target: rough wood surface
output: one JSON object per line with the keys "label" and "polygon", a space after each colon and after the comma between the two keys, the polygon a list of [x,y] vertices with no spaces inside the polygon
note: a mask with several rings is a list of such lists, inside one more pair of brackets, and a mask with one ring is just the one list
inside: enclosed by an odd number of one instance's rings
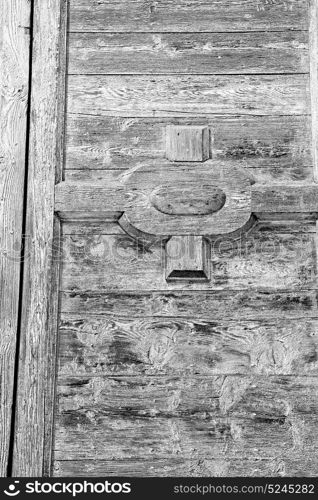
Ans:
{"label": "rough wood surface", "polygon": [[0,186],[0,240],[1,244],[0,261],[0,417],[0,477],[7,476],[8,457],[11,429],[11,416],[13,401],[13,384],[14,378],[18,314],[21,257],[22,245],[22,227],[24,188],[26,144],[27,112],[29,79],[29,70],[28,66],[30,45],[30,4],[28,0],[12,0],[8,2],[2,2],[0,9],[0,64],[1,68],[0,77]]}
{"label": "rough wood surface", "polygon": [[[309,182],[312,178],[311,135],[311,119],[306,116],[266,116],[262,117],[250,116],[241,117],[216,116],[206,122],[210,129],[210,154],[212,158],[224,161],[250,169],[258,182]],[[65,176],[70,175],[69,169],[83,169],[82,178],[85,179],[85,171],[93,169],[125,169],[132,168],[142,163],[164,158],[166,153],[165,130],[168,125],[202,125],[202,118],[142,118],[138,119],[103,117],[98,110],[98,116],[67,115],[67,134]],[[87,179],[93,181],[92,177]]]}
{"label": "rough wood surface", "polygon": [[199,458],[188,459],[184,458],[166,457],[162,459],[148,456],[147,461],[141,459],[103,460],[96,459],[92,460],[56,460],[54,466],[54,476],[101,477],[101,476],[154,477],[248,477],[316,477],[318,464],[315,456],[306,457],[300,456],[292,458],[284,457],[284,459],[278,458],[265,459],[244,457],[244,459],[240,458],[209,459]]}
{"label": "rough wood surface", "polygon": [[210,1],[202,0],[189,1],[185,0],[164,0],[159,2],[139,0],[132,2],[128,0],[70,0],[70,31],[100,31],[129,32],[133,31],[162,32],[180,32],[184,31],[195,32],[251,31],[258,30],[262,31],[299,30],[308,28],[308,4],[306,0],[277,0],[273,1],[263,0],[256,2],[252,0],[214,0]]}
{"label": "rough wood surface", "polygon": [[199,74],[289,73],[304,73],[309,71],[308,45],[308,36],[306,32],[295,32],[251,33],[211,33],[145,34],[131,33],[127,34],[117,33],[70,33],[69,58],[70,62],[68,72],[72,74],[149,74],[157,73],[164,74],[172,73]]}
{"label": "rough wood surface", "polygon": [[68,81],[68,112],[89,115],[100,115],[130,117],[140,117],[159,116],[163,117],[208,116],[224,113],[230,114],[263,115],[299,115],[308,113],[310,96],[308,75],[265,75],[243,76],[118,76],[74,76],[70,75]]}
{"label": "rough wood surface", "polygon": [[307,459],[317,454],[318,440],[315,431],[317,424],[317,377],[292,377],[274,376],[270,377],[232,376],[208,377],[84,377],[78,376],[60,380],[58,390],[60,402],[55,447],[57,460],[78,460],[145,459],[151,458],[211,459],[226,460],[239,457],[242,461],[254,459],[294,460]]}
{"label": "rough wood surface", "polygon": [[101,316],[109,320],[118,318],[125,319],[142,317],[146,318],[171,317],[184,319],[189,318],[205,321],[221,321],[229,319],[229,311],[231,311],[230,320],[235,321],[258,320],[300,319],[318,318],[318,310],[317,295],[315,290],[295,291],[263,291],[252,290],[232,291],[230,294],[226,291],[169,291],[150,292],[142,291],[123,291],[107,293],[86,289],[81,291],[61,292],[61,311],[65,316],[65,321],[74,317],[79,317],[87,315]]}
{"label": "rough wood surface", "polygon": [[312,134],[312,147],[314,170],[314,176],[316,183],[318,180],[318,136],[317,132],[318,126],[318,5],[316,0],[309,0],[309,8],[310,6],[309,14],[310,18],[309,33],[310,61],[310,79],[311,101]]}
{"label": "rough wood surface", "polygon": [[[228,314],[228,319],[204,321],[201,317],[192,318],[189,307],[188,318],[138,316],[134,319],[117,316],[109,317],[89,315],[63,315],[60,327],[59,365],[61,377],[84,375],[176,375],[180,376],[226,374],[249,374],[318,375],[318,319],[282,318],[251,320],[247,321]],[[200,300],[200,296],[192,295],[193,304]]]}
{"label": "rough wood surface", "polygon": [[[147,201],[150,194],[149,179],[159,177],[165,170],[165,164],[160,162],[160,170],[156,163],[148,167],[144,165],[140,176],[136,175],[136,169],[132,171],[135,188],[125,184],[130,172],[116,177],[112,171],[105,171],[102,177],[103,181],[99,183],[63,181],[56,186],[55,209],[66,218],[71,218],[74,211],[82,215],[83,219],[89,218],[95,213],[98,218],[104,218],[108,212],[116,212],[133,211],[136,203],[136,214],[134,219],[140,221],[144,215],[147,232],[151,234],[157,234],[151,228],[162,223],[153,214],[151,219],[148,214],[142,211],[142,202],[150,211],[149,203],[142,198],[143,192]],[[240,225],[234,229],[239,220],[248,220],[248,214],[253,213],[259,214],[292,213],[309,213],[318,211],[318,187],[314,184],[299,184],[296,189],[293,185],[277,184],[271,186],[257,183],[250,187],[245,185],[241,195],[242,203],[241,213],[232,216],[229,207],[225,218],[222,231],[222,210],[214,215],[217,220],[216,225],[222,234],[229,233],[243,226]],[[173,172],[176,178],[183,171],[185,178],[191,177],[190,173],[185,165],[170,166],[166,165],[167,171]],[[235,169],[232,176],[228,176],[230,186],[233,187],[235,180]],[[227,179],[223,178],[221,187],[224,192]],[[200,234],[219,234],[219,232],[206,232]],[[172,227],[175,223],[172,217],[171,223],[166,224]],[[144,183],[137,187],[139,178]],[[251,196],[247,197],[247,191],[251,189]],[[208,227],[213,227],[213,220],[211,220]],[[211,171],[211,180],[216,177]],[[208,167],[204,177],[208,178]],[[188,222],[186,219],[183,226],[187,227]],[[229,171],[226,163],[225,172]],[[137,191],[134,199],[134,189]],[[190,168],[195,168],[193,163]]]}
{"label": "rough wood surface", "polygon": [[144,247],[124,233],[120,235],[65,235],[63,245],[63,258],[64,268],[61,290],[73,292],[88,290],[101,292],[136,290],[196,289],[231,290],[284,290],[316,289],[316,274],[315,233],[281,232],[279,224],[260,230],[254,229],[244,238],[237,240],[223,238],[214,242],[211,246],[212,279],[210,283],[167,285],[164,276],[164,248],[158,243],[148,247]]}
{"label": "rough wood surface", "polygon": [[210,155],[210,132],[208,127],[196,126],[168,126],[165,131],[166,135],[166,156],[171,161],[188,161],[195,162],[206,161]]}
{"label": "rough wood surface", "polygon": [[54,356],[56,336],[58,266],[53,262],[52,245],[60,230],[54,226],[54,192],[55,176],[59,177],[62,134],[63,104],[63,68],[64,26],[66,1],[62,0],[35,0],[34,5],[34,25],[30,139],[26,235],[26,254],[28,258],[25,263],[23,284],[22,325],[17,402],[17,413],[13,468],[13,476],[41,476],[49,473],[54,391]]}

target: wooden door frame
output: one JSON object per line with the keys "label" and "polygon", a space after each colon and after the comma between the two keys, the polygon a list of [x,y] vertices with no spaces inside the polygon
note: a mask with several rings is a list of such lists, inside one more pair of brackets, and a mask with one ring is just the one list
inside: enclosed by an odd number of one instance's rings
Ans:
{"label": "wooden door frame", "polygon": [[13,454],[12,475],[16,477],[36,476],[41,477],[50,475],[52,447],[55,386],[59,275],[60,275],[59,250],[61,233],[60,222],[54,214],[54,198],[55,184],[61,180],[63,167],[64,119],[66,52],[67,0],[34,0],[33,17],[32,69],[31,88],[29,148],[27,191],[25,260],[24,264],[21,315],[21,331],[14,433],[15,437]]}

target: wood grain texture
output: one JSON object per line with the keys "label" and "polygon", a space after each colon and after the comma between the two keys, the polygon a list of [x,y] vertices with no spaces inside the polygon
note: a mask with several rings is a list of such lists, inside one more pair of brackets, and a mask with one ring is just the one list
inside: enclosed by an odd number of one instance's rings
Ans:
{"label": "wood grain texture", "polygon": [[51,460],[51,451],[54,389],[56,326],[57,314],[57,285],[59,272],[52,249],[59,241],[59,224],[54,224],[54,192],[55,176],[60,177],[62,132],[64,75],[63,62],[65,39],[66,0],[35,0],[34,5],[34,27],[30,138],[26,235],[27,233],[26,251],[27,259],[24,270],[22,316],[22,330],[17,400],[17,413],[13,468],[13,476],[40,476],[48,474]]}
{"label": "wood grain texture", "polygon": [[140,117],[159,116],[163,117],[208,116],[221,113],[251,115],[301,115],[309,112],[309,75],[292,75],[218,76],[106,76],[74,76],[70,75],[68,81],[68,112],[89,115],[100,115],[130,117]]}
{"label": "wood grain texture", "polygon": [[142,459],[146,462],[148,458],[219,459],[239,458],[243,461],[252,459],[299,460],[300,456],[305,459],[317,454],[318,441],[314,430],[317,424],[317,377],[292,377],[274,376],[270,377],[232,376],[208,377],[79,377],[60,379],[58,388],[60,407],[57,422],[56,448],[55,455],[57,460],[90,460]]}
{"label": "wood grain texture", "polygon": [[76,292],[91,290],[102,293],[135,290],[195,289],[231,290],[266,290],[270,291],[316,289],[316,275],[315,232],[301,233],[291,231],[281,232],[279,223],[262,230],[253,229],[247,236],[237,240],[226,238],[217,239],[211,246],[212,279],[210,283],[167,285],[164,278],[164,249],[160,243],[145,247],[125,234],[119,235],[65,235],[63,243],[63,257],[64,269],[61,287],[63,291]]}
{"label": "wood grain texture", "polygon": [[[152,177],[157,178],[166,170],[163,162],[156,170],[156,164],[144,167],[139,176],[135,174],[136,170],[132,171],[135,188],[125,184],[125,180],[129,178],[130,173],[117,176],[111,171],[104,171],[102,183],[78,182],[63,181],[56,186],[55,210],[67,219],[72,218],[75,211],[82,215],[83,219],[92,217],[95,213],[97,218],[104,218],[108,212],[128,212],[137,211],[133,219],[140,222],[144,215],[147,226],[145,232],[155,234],[156,223],[161,228],[164,223],[152,214],[152,218],[147,214],[143,212],[142,202],[146,203],[142,197],[144,187],[145,198],[150,196],[150,186],[146,181]],[[316,184],[299,184],[296,189],[293,185],[276,184],[272,186],[258,183],[251,186],[245,186],[241,196],[242,200],[242,211],[231,219],[231,213],[229,208],[222,226],[222,210],[215,215],[217,221],[215,225],[217,232],[210,232],[200,227],[200,234],[211,234],[228,233],[242,227],[241,220],[246,222],[250,213],[263,214],[287,213],[304,214],[318,211],[318,189]],[[168,171],[172,172],[175,177],[181,176],[181,171],[187,180],[191,173],[185,165],[170,166],[172,164],[166,166]],[[227,177],[230,185],[229,191],[233,188],[235,180],[235,170],[232,176]],[[221,190],[225,190],[226,180],[222,179]],[[184,229],[192,223],[185,220]],[[211,220],[208,225],[211,229],[215,221]],[[144,183],[138,188],[138,178]],[[176,221],[172,220],[168,227],[175,225]],[[134,188],[137,192],[134,200]],[[209,175],[206,170],[205,177]],[[226,223],[230,229],[227,231]],[[193,163],[190,168],[195,168]],[[211,174],[211,180],[215,176]],[[228,172],[228,167],[224,170]]]}
{"label": "wood grain texture", "polygon": [[0,477],[6,476],[7,472],[13,399],[13,388],[17,335],[21,256],[22,246],[22,226],[24,191],[27,115],[29,76],[29,70],[28,66],[30,45],[30,4],[28,0],[13,0],[2,3],[0,15],[0,94],[1,98],[0,119],[0,238],[1,246],[0,265],[0,405]]}
{"label": "wood grain texture", "polygon": [[243,457],[245,459],[239,458],[207,459],[199,458],[192,459],[169,457],[162,458],[150,457],[145,461],[141,459],[101,460],[97,459],[91,460],[56,460],[54,466],[54,476],[96,477],[107,476],[148,477],[247,477],[316,477],[318,464],[315,456],[307,457],[300,455],[298,457],[281,459],[280,457],[268,459]]}
{"label": "wood grain texture", "polygon": [[70,74],[172,74],[233,74],[256,73],[305,73],[309,71],[308,45],[308,34],[304,32],[294,32],[255,33],[203,33],[180,33],[176,34],[168,33],[143,34],[133,33],[126,34],[120,33],[71,33],[69,39],[69,58],[70,62],[68,70]]}
{"label": "wood grain texture", "polygon": [[170,126],[166,128],[166,156],[171,161],[184,161],[199,162],[208,160],[210,153],[210,132],[208,127],[196,126],[184,126],[186,127],[178,126]]}
{"label": "wood grain texture", "polygon": [[314,176],[316,183],[318,180],[318,136],[317,132],[318,128],[318,6],[316,0],[309,0],[309,13],[310,17],[309,34],[310,60],[310,79],[311,101],[312,134],[312,147],[314,170]]}
{"label": "wood grain texture", "polygon": [[211,1],[201,0],[190,1],[184,0],[166,0],[158,2],[138,0],[132,2],[128,0],[70,0],[70,31],[106,31],[124,32],[138,31],[157,32],[180,32],[184,31],[195,32],[252,31],[256,30],[265,31],[273,31],[290,29],[299,30],[308,28],[308,5],[306,0],[278,0],[274,2],[266,0],[260,0],[256,2],[252,0],[215,0]]}
{"label": "wood grain texture", "polygon": [[264,291],[250,290],[234,291],[230,294],[226,291],[201,291],[191,292],[174,290],[153,292],[139,291],[123,291],[107,293],[86,289],[82,291],[61,292],[61,313],[65,314],[65,321],[74,317],[79,317],[88,315],[101,316],[109,320],[137,318],[168,318],[172,317],[180,319],[192,318],[196,320],[209,321],[223,321],[229,319],[229,311],[231,311],[230,319],[234,321],[261,320],[272,321],[285,319],[308,319],[318,317],[318,307],[316,291],[286,291],[282,290],[272,291]]}
{"label": "wood grain texture", "polygon": [[[311,150],[311,117],[301,116],[277,117],[273,116],[259,117],[252,116],[236,117],[217,116],[208,121],[211,139],[210,144],[210,155],[213,159],[228,162],[233,166],[238,165],[248,169],[258,183],[304,183],[312,181],[313,172]],[[202,119],[195,118],[191,119],[156,118],[132,119],[104,117],[99,116],[93,117],[78,115],[67,115],[67,135],[65,171],[65,179],[95,182],[103,182],[103,173],[99,170],[126,169],[133,168],[143,163],[164,159],[166,147],[165,142],[165,128],[170,125],[202,125]],[[95,176],[89,170],[97,169]]]}
{"label": "wood grain texture", "polygon": [[[189,309],[188,318],[160,317],[153,318],[140,316],[134,319],[113,316],[109,317],[80,314],[75,316],[63,315],[60,327],[60,337],[59,358],[60,376],[64,377],[82,375],[171,375],[181,376],[200,375],[249,374],[318,375],[318,319],[292,319],[252,320],[246,321],[229,316],[221,321],[215,320],[205,321],[201,318],[192,318]],[[192,302],[201,299],[193,295]]]}

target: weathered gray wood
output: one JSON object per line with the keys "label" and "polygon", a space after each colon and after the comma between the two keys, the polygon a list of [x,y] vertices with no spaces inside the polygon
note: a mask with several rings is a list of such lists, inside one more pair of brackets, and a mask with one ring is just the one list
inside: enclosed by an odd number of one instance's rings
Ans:
{"label": "weathered gray wood", "polygon": [[[230,374],[248,374],[317,375],[318,371],[318,319],[280,318],[277,312],[275,319],[246,321],[228,312],[228,319],[204,321],[200,316],[192,317],[190,312],[198,307],[189,305],[188,318],[180,319],[170,316],[153,318],[140,316],[134,319],[117,316],[96,316],[90,314],[63,315],[60,327],[59,361],[60,377],[94,375],[176,375],[180,376]],[[192,303],[196,304],[200,299],[200,295],[192,294]],[[268,316],[270,304],[265,303]]]}
{"label": "weathered gray wood", "polygon": [[22,244],[22,226],[25,166],[27,109],[28,97],[28,68],[30,37],[30,3],[26,0],[13,0],[1,3],[0,24],[0,94],[1,98],[0,119],[0,238],[1,245],[0,260],[0,417],[0,477],[7,476],[8,457],[11,429],[12,406],[18,317],[20,271]]}
{"label": "weathered gray wood", "polygon": [[68,112],[90,115],[101,115],[131,117],[147,117],[151,116],[170,117],[201,116],[208,117],[215,114],[276,115],[299,115],[308,113],[310,96],[308,75],[210,76],[91,76],[70,76],[68,80]]}
{"label": "weathered gray wood", "polygon": [[138,0],[132,2],[128,0],[97,0],[70,0],[70,31],[107,31],[121,32],[142,31],[177,32],[188,31],[193,32],[252,31],[256,30],[273,31],[289,29],[308,29],[308,5],[306,0],[279,0],[274,2],[266,0],[261,0],[257,3],[252,0],[213,0],[208,2],[204,0],[198,0],[191,2],[184,0],[164,0],[157,3]]}
{"label": "weathered gray wood", "polygon": [[198,126],[170,126],[166,128],[166,156],[171,161],[184,161],[199,162],[207,160],[210,155],[210,132],[208,127]]}
{"label": "weathered gray wood", "polygon": [[318,6],[316,0],[309,0],[309,15],[310,17],[309,34],[310,62],[310,80],[311,102],[312,133],[312,147],[314,170],[314,177],[317,183],[318,179],[318,107]]}
{"label": "weathered gray wood", "polygon": [[125,476],[132,477],[228,477],[316,477],[318,464],[316,456],[305,457],[301,453],[297,457],[289,458],[274,458],[268,459],[244,457],[240,458],[205,459],[200,457],[191,459],[171,457],[160,458],[148,457],[146,461],[141,459],[103,460],[96,459],[92,460],[55,460],[54,476],[77,477]]}
{"label": "weathered gray wood", "polygon": [[70,33],[69,58],[70,63],[68,70],[70,74],[164,74],[171,73],[196,74],[292,73],[309,72],[308,47],[308,33],[299,31],[295,32],[254,33],[203,33],[165,33],[145,34],[131,33],[127,34],[119,33]]}
{"label": "weathered gray wood", "polygon": [[108,293],[103,293],[86,289],[82,291],[61,292],[61,312],[65,315],[64,320],[68,321],[74,316],[78,317],[88,315],[102,316],[115,321],[118,317],[122,319],[133,318],[154,318],[159,317],[190,318],[194,320],[209,321],[221,321],[229,319],[232,321],[288,319],[309,319],[318,317],[318,304],[315,290],[309,291],[287,291],[281,290],[264,292],[255,290],[229,291],[199,291],[191,292],[174,290],[163,292],[127,291]]}
{"label": "weathered gray wood", "polygon": [[102,293],[132,290],[145,290],[189,289],[238,290],[245,289],[277,291],[288,289],[295,292],[301,289],[316,289],[316,277],[315,232],[304,233],[280,232],[279,224],[275,231],[274,224],[267,229],[257,230],[257,227],[245,237],[237,240],[230,237],[222,237],[211,244],[212,278],[211,283],[183,284],[167,284],[164,277],[164,248],[158,243],[146,248],[125,234],[109,236],[99,234],[94,236],[90,235],[65,236],[63,246],[63,263],[64,269],[61,290],[73,292],[91,290]]}
{"label": "weathered gray wood", "polygon": [[[67,213],[79,212],[90,217],[92,213],[100,213],[99,218],[103,218],[107,212],[125,211],[133,209],[138,198],[134,200],[129,194],[129,187],[125,187],[125,180],[130,174],[115,177],[111,171],[106,171],[103,175],[103,183],[75,182],[62,182],[56,187],[55,210],[68,219]],[[259,214],[266,213],[303,213],[318,212],[318,187],[314,184],[305,185],[301,184],[296,187],[280,184],[276,184],[272,186],[257,183],[251,186],[251,202],[246,201],[246,206],[251,212]],[[159,174],[155,164],[145,167],[139,178],[145,182],[147,173],[149,180]],[[170,164],[165,168],[181,178],[181,172],[187,177],[189,173],[184,165],[175,166]],[[145,192],[149,191],[149,184],[145,183],[140,186],[140,193],[144,186]],[[137,184],[138,177],[136,174],[134,178]],[[160,162],[162,169],[166,167]],[[156,232],[148,230],[150,234]],[[223,230],[224,233],[232,231]],[[189,223],[185,220],[185,226]],[[153,223],[155,229],[155,219]],[[233,213],[233,221],[235,216]]]}
{"label": "weathered gray wood", "polygon": [[[203,122],[209,124],[211,139],[211,159],[220,159],[251,169],[257,180],[266,178],[273,182],[308,182],[312,177],[311,137],[311,120],[309,116],[265,116],[261,117],[253,116],[216,116]],[[168,125],[202,125],[202,118],[132,118],[116,118],[101,116],[102,111],[96,110],[99,116],[67,115],[66,175],[69,175],[68,169],[80,169],[84,170],[97,169],[123,169],[132,168],[141,163],[164,158],[166,153],[165,130]]]}
{"label": "weathered gray wood", "polygon": [[220,459],[240,458],[244,460],[253,458],[290,460],[302,458],[307,459],[317,453],[318,441],[315,430],[318,420],[317,377],[248,377],[236,376],[204,377],[83,377],[79,376],[60,380],[58,389],[60,401],[55,447],[56,460],[67,460],[96,459],[103,460],[137,458],[146,460],[150,457]]}
{"label": "weathered gray wood", "polygon": [[165,262],[166,280],[170,282],[175,282],[189,280],[195,282],[205,281],[210,279],[210,266],[209,255],[210,251],[208,241],[204,238],[200,236],[193,236],[174,236],[167,242],[165,250]]}
{"label": "weathered gray wood", "polygon": [[22,304],[22,329],[18,384],[16,429],[13,462],[13,476],[41,476],[49,473],[51,458],[52,429],[54,401],[56,324],[58,303],[58,260],[54,258],[56,246],[59,240],[59,223],[54,223],[54,192],[55,176],[60,177],[63,134],[64,82],[65,32],[66,0],[35,0],[34,5],[34,25],[30,138],[26,235],[26,254],[29,258],[25,261]]}

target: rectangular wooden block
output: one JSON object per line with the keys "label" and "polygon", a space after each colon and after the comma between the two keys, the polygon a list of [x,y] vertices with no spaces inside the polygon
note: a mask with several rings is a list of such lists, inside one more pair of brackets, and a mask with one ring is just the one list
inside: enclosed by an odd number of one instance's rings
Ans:
{"label": "rectangular wooden block", "polygon": [[209,257],[208,252],[209,246],[207,241],[202,236],[192,236],[176,236],[171,238],[166,245],[166,281],[206,281],[210,279],[209,266]]}
{"label": "rectangular wooden block", "polygon": [[209,128],[201,126],[169,126],[166,130],[166,144],[167,158],[171,161],[196,161],[201,162],[207,160],[209,157]]}

